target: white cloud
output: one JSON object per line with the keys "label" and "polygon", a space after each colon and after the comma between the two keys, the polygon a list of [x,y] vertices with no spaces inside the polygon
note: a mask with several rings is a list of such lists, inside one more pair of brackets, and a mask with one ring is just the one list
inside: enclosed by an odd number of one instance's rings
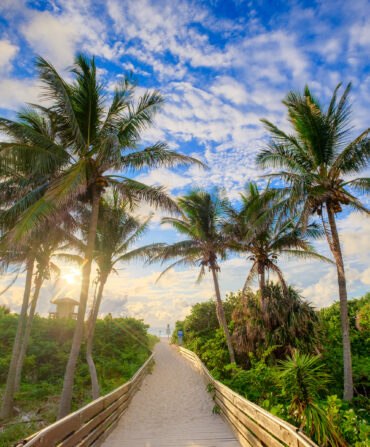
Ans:
{"label": "white cloud", "polygon": [[370,263],[370,221],[369,217],[361,213],[353,212],[345,218],[338,221],[338,226],[340,230],[339,235],[343,248],[345,259],[355,258],[365,263]]}
{"label": "white cloud", "polygon": [[15,45],[14,45],[8,40],[0,40],[0,73],[2,72],[6,72],[10,71],[11,67],[11,63],[17,53],[19,49],[19,47]]}
{"label": "white cloud", "polygon": [[[135,54],[142,60],[150,61],[150,53],[164,54],[168,50],[181,62],[188,62],[194,67],[211,67],[229,65],[230,61],[228,55],[210,44],[206,35],[199,32],[191,25],[195,23],[201,23],[206,20],[208,13],[198,3],[197,8],[193,8],[191,4],[186,2],[174,1],[166,3],[146,0],[139,0],[134,3],[130,2],[123,3],[116,0],[109,0],[107,5],[109,13],[115,24],[116,30],[124,35],[128,41],[139,39],[141,43],[141,53],[135,50]],[[154,69],[162,71],[162,65],[153,64]]]}
{"label": "white cloud", "polygon": [[238,105],[244,104],[247,102],[248,96],[244,85],[240,83],[236,80],[228,76],[223,76],[217,78],[215,82],[210,89],[211,92],[218,96],[224,97],[225,99],[230,101]]}
{"label": "white cloud", "polygon": [[350,30],[350,44],[351,48],[360,47],[370,48],[370,23],[368,20],[367,22],[363,21],[362,23],[354,23]]}
{"label": "white cloud", "polygon": [[178,174],[171,170],[167,168],[158,168],[150,171],[149,174],[140,174],[136,179],[149,185],[162,185],[171,191],[171,190],[184,187],[190,184],[192,181],[191,177]]}
{"label": "white cloud", "polygon": [[31,79],[13,79],[0,79],[0,87],[1,107],[7,109],[16,109],[22,106],[27,102],[33,103],[38,102],[38,95],[40,91],[38,85],[36,81]]}
{"label": "white cloud", "polygon": [[25,37],[36,53],[51,61],[58,69],[64,68],[72,63],[74,54],[76,50],[77,44],[80,40],[80,36],[79,31],[71,21],[64,17],[56,17],[47,11],[44,12],[35,12],[29,22],[23,25],[21,30]]}

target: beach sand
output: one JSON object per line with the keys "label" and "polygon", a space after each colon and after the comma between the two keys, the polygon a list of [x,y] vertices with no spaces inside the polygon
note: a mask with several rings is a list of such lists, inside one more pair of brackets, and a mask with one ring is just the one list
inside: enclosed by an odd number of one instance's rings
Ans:
{"label": "beach sand", "polygon": [[211,395],[207,393],[205,383],[199,372],[184,358],[179,354],[174,346],[169,345],[167,340],[163,339],[155,346],[155,365],[151,374],[147,375],[138,391],[115,429],[101,446],[106,447],[181,447],[185,446],[198,447],[240,447],[231,430],[218,414],[212,414],[212,409],[214,405]]}

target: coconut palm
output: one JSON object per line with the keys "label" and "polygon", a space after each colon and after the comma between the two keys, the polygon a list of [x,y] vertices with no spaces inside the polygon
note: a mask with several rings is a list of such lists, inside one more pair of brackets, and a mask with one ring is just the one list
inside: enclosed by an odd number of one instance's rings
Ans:
{"label": "coconut palm", "polygon": [[35,258],[40,240],[37,235],[32,235],[28,241],[20,241],[16,243],[4,244],[6,235],[15,223],[21,212],[41,197],[48,183],[65,161],[62,155],[63,151],[55,141],[55,121],[52,113],[35,106],[30,106],[18,113],[17,122],[0,118],[0,130],[8,136],[8,141],[0,143],[0,171],[1,175],[0,188],[0,197],[1,203],[0,222],[2,237],[1,261],[3,266],[7,267],[10,265],[26,263],[26,272],[25,286],[21,310],[14,342],[5,391],[0,414],[0,418],[5,418],[10,416],[13,410],[13,396],[16,386],[16,372],[21,353],[22,341],[26,328],[27,312],[30,297]]}
{"label": "coconut palm", "polygon": [[213,194],[200,190],[195,190],[177,200],[182,213],[180,218],[168,217],[162,219],[162,223],[171,225],[174,229],[188,238],[188,239],[167,246],[156,251],[156,254],[152,257],[152,261],[159,260],[163,262],[176,258],[181,258],[165,269],[161,276],[176,265],[200,265],[201,269],[198,279],[199,281],[205,273],[206,266],[211,271],[214,284],[217,306],[217,315],[219,323],[225,334],[231,362],[235,363],[235,356],[221,298],[218,277],[220,270],[217,260],[218,258],[225,259],[227,250],[227,241],[222,230],[222,223],[225,216],[224,210],[228,201],[217,194]]}
{"label": "coconut palm", "polygon": [[117,266],[124,263],[139,259],[147,259],[151,251],[160,247],[163,244],[151,244],[137,248],[134,247],[138,241],[148,228],[150,222],[151,216],[142,221],[134,217],[128,213],[128,203],[122,202],[116,192],[111,199],[109,196],[106,200],[101,200],[95,245],[94,260],[97,265],[97,293],[90,313],[87,334],[86,359],[89,367],[92,384],[92,391],[93,399],[97,399],[100,395],[99,385],[95,366],[92,354],[93,342],[96,322],[103,296],[104,287],[111,273],[118,273]]}
{"label": "coconut palm", "polygon": [[306,86],[303,95],[296,92],[289,92],[283,102],[287,108],[289,120],[294,131],[290,134],[285,132],[267,120],[262,120],[271,136],[271,140],[268,146],[257,155],[257,162],[260,166],[267,167],[282,168],[280,172],[269,174],[282,180],[288,185],[287,189],[293,202],[302,204],[302,214],[301,221],[304,229],[309,215],[318,214],[322,220],[329,246],[336,263],[341,311],[344,369],[344,400],[351,400],[353,396],[353,384],[347,301],[347,293],[345,272],[339,236],[336,223],[336,214],[341,213],[343,204],[361,212],[370,213],[354,195],[355,191],[361,193],[370,190],[370,178],[354,178],[368,163],[370,152],[370,142],[368,135],[370,128],[361,133],[356,139],[351,139],[353,130],[350,124],[350,105],[348,99],[351,86],[349,83],[338,102],[339,84],[335,89],[328,107],[324,108]]}
{"label": "coconut palm", "polygon": [[[140,148],[139,144],[142,132],[153,124],[154,115],[163,102],[163,98],[157,91],[144,93],[136,102],[134,98],[136,84],[127,79],[117,85],[111,103],[107,106],[103,86],[98,80],[95,60],[78,55],[71,70],[74,81],[70,83],[64,81],[52,65],[42,58],[38,58],[37,65],[39,76],[44,88],[44,96],[51,105],[49,109],[55,118],[57,131],[56,139],[62,143],[61,155],[43,147],[41,152],[56,156],[66,161],[62,170],[50,183],[41,197],[23,212],[9,239],[14,240],[24,237],[61,209],[70,208],[78,201],[85,201],[91,209],[88,237],[82,274],[82,282],[77,322],[65,376],[59,411],[59,419],[70,411],[74,374],[83,336],[84,320],[90,280],[91,265],[98,218],[100,198],[106,186],[111,185],[128,201],[145,200],[150,204],[174,211],[177,207],[160,186],[155,187],[146,185],[122,174],[160,166],[171,166],[196,162],[192,157],[183,156],[168,149],[164,143],[159,142],[150,147]],[[23,145],[21,150],[34,152],[35,148]],[[4,145],[4,149],[10,150],[16,144]],[[6,126],[11,127],[12,123],[7,122]]]}
{"label": "coconut palm", "polygon": [[[32,286],[32,282],[35,260],[35,256],[29,246],[24,251],[18,250],[15,252],[18,262],[25,263],[26,267],[26,273],[24,290],[21,309],[18,320],[15,338],[13,344],[10,364],[9,366],[6,385],[1,408],[0,419],[6,418],[11,416],[13,409],[15,386],[15,377],[24,333],[27,319],[27,309],[28,309]],[[9,254],[7,253],[7,262],[9,262]]]}
{"label": "coconut palm", "polygon": [[244,295],[253,278],[258,274],[261,305],[264,306],[264,299],[265,277],[267,272],[271,271],[277,275],[281,284],[283,291],[287,291],[286,283],[282,272],[278,265],[278,261],[281,256],[286,256],[306,259],[311,257],[330,262],[327,258],[316,253],[307,237],[317,238],[322,236],[322,232],[316,224],[312,223],[308,225],[305,233],[297,225],[297,216],[285,216],[284,209],[287,203],[280,192],[268,186],[264,191],[260,191],[256,183],[251,182],[246,185],[245,193],[241,194],[242,204],[240,211],[229,207],[228,212],[230,219],[225,225],[224,230],[230,239],[230,245],[236,252],[249,254],[248,258],[253,262],[242,291],[242,295]]}
{"label": "coconut palm", "polygon": [[[33,247],[35,255],[36,271],[34,281],[34,289],[28,315],[20,352],[18,359],[15,377],[14,390],[15,392],[19,391],[24,358],[27,350],[29,338],[31,333],[32,325],[41,288],[45,281],[50,279],[52,275],[56,277],[60,277],[60,269],[54,261],[53,263],[53,258],[58,258],[58,250],[65,249],[69,246],[69,239],[63,229],[57,227],[52,230],[48,229],[48,236],[46,239],[44,232],[40,236],[37,245]],[[67,256],[71,262],[71,257],[67,254],[62,254],[64,260]]]}

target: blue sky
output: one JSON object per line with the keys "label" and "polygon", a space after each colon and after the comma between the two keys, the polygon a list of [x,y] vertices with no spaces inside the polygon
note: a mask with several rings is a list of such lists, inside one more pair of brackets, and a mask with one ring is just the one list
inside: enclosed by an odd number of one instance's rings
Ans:
{"label": "blue sky", "polygon": [[[140,179],[152,184],[165,184],[173,195],[178,195],[195,185],[206,187],[223,186],[235,200],[246,181],[252,179],[260,181],[261,172],[254,165],[255,153],[265,144],[266,134],[258,119],[265,117],[282,127],[287,127],[282,99],[289,89],[302,89],[306,82],[325,104],[338,82],[353,83],[352,95],[354,136],[369,126],[370,60],[370,3],[364,0],[342,1],[265,1],[113,0],[100,1],[86,0],[38,1],[2,0],[0,8],[0,114],[11,117],[24,102],[38,102],[39,86],[34,76],[33,60],[36,54],[44,56],[66,75],[65,68],[71,64],[77,50],[96,55],[101,79],[106,83],[108,95],[123,73],[133,69],[142,88],[157,88],[166,96],[166,106],[157,119],[156,127],[145,134],[144,141],[148,143],[164,139],[174,148],[184,153],[195,155],[209,166],[208,172],[195,167],[184,169],[160,169],[139,175]],[[126,268],[108,283],[104,312],[121,313],[144,317],[154,326],[164,326],[185,315],[192,303],[212,297],[212,284],[207,278],[201,286],[194,286],[194,271],[171,272],[161,285],[153,285],[161,267],[133,265]],[[345,212],[338,223],[341,229],[351,296],[358,296],[367,290],[370,282],[368,228],[366,217]],[[318,263],[300,263],[284,260],[282,267],[288,279],[299,287],[307,298],[319,307],[331,303],[337,296],[334,268]],[[224,292],[240,288],[250,265],[244,259],[232,258],[222,266],[221,283]],[[155,216],[151,231],[143,242],[176,240],[178,235],[158,226],[159,216]],[[55,293],[68,293],[78,296],[75,283],[67,292],[60,285],[53,289],[50,284],[44,291],[39,310],[42,314],[50,308],[49,301]],[[23,282],[21,277],[14,288],[0,299],[17,309]],[[317,247],[326,254],[326,245],[323,240]]]}

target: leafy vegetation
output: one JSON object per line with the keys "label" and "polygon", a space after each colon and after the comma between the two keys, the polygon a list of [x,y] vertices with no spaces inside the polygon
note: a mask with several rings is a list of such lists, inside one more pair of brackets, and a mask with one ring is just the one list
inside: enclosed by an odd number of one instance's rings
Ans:
{"label": "leafy vegetation", "polygon": [[[61,319],[53,320],[40,317],[36,315],[33,323],[34,329],[31,334],[28,349],[24,360],[25,366],[20,390],[15,396],[15,406],[18,410],[19,414],[5,422],[0,431],[0,447],[6,447],[47,425],[56,419],[65,368],[67,363],[76,322],[70,319]],[[93,352],[102,394],[106,394],[130,379],[148,357],[156,339],[147,333],[148,326],[141,320],[130,318],[113,318],[109,316],[96,322],[96,339]],[[2,392],[6,380],[11,353],[11,344],[15,334],[18,316],[0,309],[0,383]],[[77,409],[92,400],[90,375],[84,354],[86,347],[84,342],[77,366],[72,409]]]}
{"label": "leafy vegetation", "polygon": [[263,407],[268,411],[301,428],[320,445],[367,447],[370,438],[368,365],[370,361],[370,331],[364,311],[370,304],[370,293],[362,298],[349,301],[349,309],[352,351],[354,364],[355,397],[350,404],[339,398],[342,389],[343,367],[340,306],[339,302],[317,312],[303,300],[295,289],[288,287],[289,295],[284,294],[280,284],[268,283],[265,289],[266,309],[261,309],[260,295],[249,290],[243,298],[241,292],[229,294],[224,303],[228,324],[237,352],[237,365],[229,363],[224,333],[217,324],[215,303],[211,301],[195,304],[189,316],[183,321],[178,321],[171,340],[176,343],[176,330],[183,329],[184,346],[197,353],[215,378],[221,381],[241,395]]}

